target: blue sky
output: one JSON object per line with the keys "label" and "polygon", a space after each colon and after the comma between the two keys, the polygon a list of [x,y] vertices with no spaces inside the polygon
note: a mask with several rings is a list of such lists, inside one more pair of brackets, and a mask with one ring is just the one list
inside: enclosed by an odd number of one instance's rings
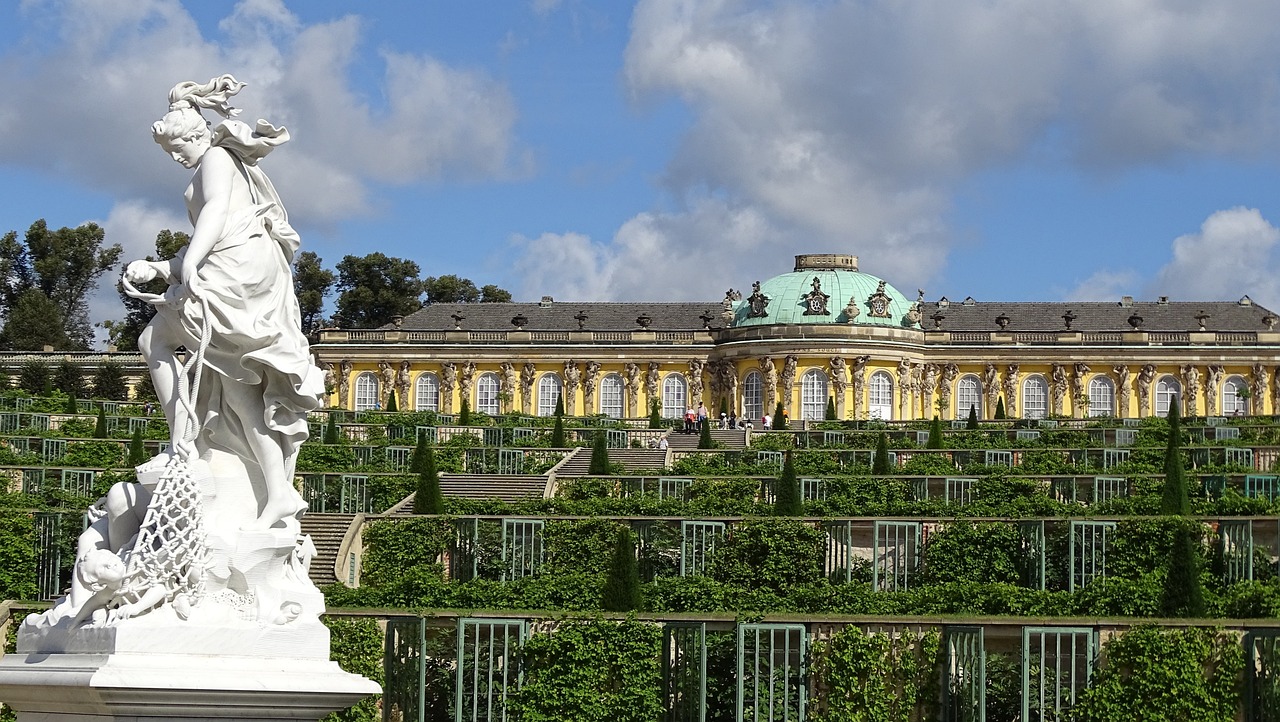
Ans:
{"label": "blue sky", "polygon": [[[333,265],[344,255],[379,251],[416,260],[426,275],[455,273],[508,288],[523,300],[711,299],[787,269],[797,252],[848,252],[909,295],[1006,300],[1154,298],[1235,299],[1244,294],[1279,308],[1280,4],[1270,0],[1097,2],[1093,0],[813,0],[641,0],[633,4],[562,0],[365,2],[253,0],[24,0],[0,4],[0,230],[22,230],[41,216],[56,226],[97,220],[131,257],[147,253],[158,229],[187,227],[180,200],[188,174],[157,149],[148,132],[174,82],[230,72],[250,85],[236,100],[247,117],[287,125],[295,139],[265,162],[309,248]],[[120,314],[112,293],[93,306],[95,321]]]}

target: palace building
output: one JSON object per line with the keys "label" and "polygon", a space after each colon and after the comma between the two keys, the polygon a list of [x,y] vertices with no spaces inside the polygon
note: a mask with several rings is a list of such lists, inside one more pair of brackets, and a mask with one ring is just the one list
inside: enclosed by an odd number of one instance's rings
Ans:
{"label": "palace building", "polygon": [[664,417],[676,417],[703,402],[715,416],[723,406],[744,417],[757,420],[781,402],[793,420],[822,420],[830,397],[839,418],[899,420],[965,418],[973,407],[980,418],[992,418],[1001,399],[1008,415],[1028,418],[1097,416],[1127,418],[1166,413],[1170,404],[1180,404],[1184,415],[1280,414],[1280,333],[1277,314],[1244,297],[1234,302],[1136,301],[1127,296],[1114,302],[997,302],[910,299],[884,280],[859,270],[855,255],[796,255],[794,270],[707,302],[560,302],[547,297],[536,303],[433,304],[377,330],[327,329],[311,349],[332,380],[332,405],[356,411],[385,407],[394,389],[400,409],[457,413],[464,397],[476,412],[551,415],[561,395],[568,414],[633,418],[644,417],[655,403]]}

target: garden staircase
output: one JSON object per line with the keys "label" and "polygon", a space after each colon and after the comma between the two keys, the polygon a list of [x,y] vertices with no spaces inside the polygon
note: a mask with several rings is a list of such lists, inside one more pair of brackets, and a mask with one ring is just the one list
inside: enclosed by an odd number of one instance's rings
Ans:
{"label": "garden staircase", "polygon": [[308,512],[301,518],[301,532],[310,535],[317,551],[316,556],[311,560],[309,575],[312,581],[320,588],[340,581],[335,577],[334,568],[339,548],[356,516],[355,514],[325,513],[314,513]]}

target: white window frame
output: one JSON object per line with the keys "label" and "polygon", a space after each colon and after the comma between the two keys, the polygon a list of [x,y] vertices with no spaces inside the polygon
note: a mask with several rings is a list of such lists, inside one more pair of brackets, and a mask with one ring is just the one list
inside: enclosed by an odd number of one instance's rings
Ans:
{"label": "white window frame", "polygon": [[418,380],[413,383],[413,411],[440,411],[440,377],[428,372],[418,375]]}
{"label": "white window frame", "polygon": [[1181,383],[1174,377],[1170,375],[1164,375],[1157,380],[1155,398],[1155,414],[1162,417],[1167,415],[1172,402],[1176,401],[1180,402],[1182,391]]}
{"label": "white window frame", "polygon": [[379,409],[380,399],[380,383],[377,374],[365,370],[356,377],[354,387],[354,410],[358,412]]}
{"label": "white window frame", "polygon": [[883,370],[879,370],[872,374],[868,382],[868,402],[869,416],[886,420],[893,420],[894,392],[893,380],[889,373]]}
{"label": "white window frame", "polygon": [[675,372],[666,375],[662,382],[662,418],[683,418],[688,408],[688,391],[687,382],[682,374]]}
{"label": "white window frame", "polygon": [[829,391],[828,377],[823,369],[813,368],[806,371],[801,378],[801,420],[824,420]]}
{"label": "white window frame", "polygon": [[763,416],[763,386],[762,377],[759,371],[751,370],[744,378],[742,382],[742,418],[758,420]]}
{"label": "white window frame", "polygon": [[970,407],[976,408],[978,419],[985,419],[984,413],[982,391],[982,383],[979,377],[973,374],[966,374],[957,380],[955,399],[955,419],[963,420],[968,418]]}
{"label": "white window frame", "polygon": [[1089,381],[1088,392],[1089,405],[1088,410],[1088,417],[1110,417],[1115,416],[1116,394],[1114,382],[1108,377],[1101,375],[1096,375]]}
{"label": "white window frame", "polygon": [[554,415],[557,402],[562,394],[562,386],[559,376],[554,373],[546,373],[539,378],[537,386],[537,404],[536,411],[538,416],[546,417]]}
{"label": "white window frame", "polygon": [[500,386],[497,374],[492,372],[487,372],[480,375],[475,382],[475,411],[493,416],[500,415],[500,400],[499,396]]}
{"label": "white window frame", "polygon": [[1048,385],[1046,379],[1041,375],[1036,374],[1024,379],[1022,385],[1022,407],[1023,418],[1030,419],[1041,419],[1047,417],[1048,407]]}
{"label": "white window frame", "polygon": [[1242,399],[1237,395],[1239,390],[1248,388],[1247,383],[1240,375],[1232,375],[1223,382],[1222,391],[1221,407],[1223,415],[1243,415],[1248,413],[1249,403],[1247,399]]}
{"label": "white window frame", "polygon": [[624,383],[622,377],[614,372],[604,376],[599,383],[599,410],[601,414],[613,418],[622,418],[624,411]]}

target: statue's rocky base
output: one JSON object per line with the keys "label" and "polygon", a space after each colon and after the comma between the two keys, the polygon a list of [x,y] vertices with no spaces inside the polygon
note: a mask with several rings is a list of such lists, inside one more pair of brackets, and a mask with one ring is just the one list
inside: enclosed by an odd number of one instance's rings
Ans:
{"label": "statue's rocky base", "polygon": [[207,628],[176,620],[170,623],[135,624],[61,632],[54,628],[20,630],[18,651],[0,658],[0,697],[18,712],[18,722],[106,722],[184,720],[314,720],[380,691],[376,683],[343,671],[328,658],[329,631],[321,622],[299,620],[287,625],[243,624]]}

